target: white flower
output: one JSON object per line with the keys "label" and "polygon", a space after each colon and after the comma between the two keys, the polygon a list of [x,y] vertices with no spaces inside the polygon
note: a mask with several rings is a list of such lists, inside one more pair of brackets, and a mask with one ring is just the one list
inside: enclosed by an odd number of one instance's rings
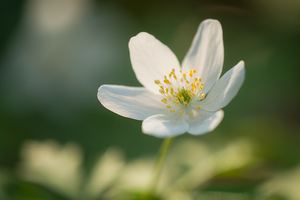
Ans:
{"label": "white flower", "polygon": [[222,28],[218,20],[209,19],[202,22],[199,27],[191,46],[183,62],[181,67],[176,57],[172,51],[153,36],[147,33],[142,32],[130,39],[129,44],[130,55],[132,66],[138,80],[145,87],[132,87],[112,85],[102,85],[98,91],[98,98],[104,107],[122,116],[139,120],[144,120],[142,124],[142,130],[144,133],[163,138],[179,135],[187,132],[193,135],[200,135],[211,131],[216,128],[223,118],[224,114],[220,109],[226,106],[233,98],[237,93],[243,83],[245,75],[244,62],[241,61],[219,79],[222,69],[224,53],[222,33]]}

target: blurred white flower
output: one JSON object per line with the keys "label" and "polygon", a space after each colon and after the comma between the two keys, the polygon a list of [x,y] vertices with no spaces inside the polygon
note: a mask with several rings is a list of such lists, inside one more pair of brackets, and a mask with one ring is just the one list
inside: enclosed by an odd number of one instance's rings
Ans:
{"label": "blurred white flower", "polygon": [[120,176],[125,164],[124,156],[120,150],[114,148],[110,148],[102,155],[93,168],[90,174],[90,176],[85,186],[84,193],[87,199],[95,199],[101,195],[103,193],[105,193]]}
{"label": "blurred white flower", "polygon": [[83,173],[81,168],[82,160],[82,153],[80,149],[77,145],[69,143],[64,146],[59,145],[58,143],[54,141],[49,140],[44,142],[32,141],[27,141],[24,145],[21,154],[22,161],[19,168],[20,174],[22,178],[28,181],[39,183],[49,187],[69,197],[73,198],[77,197],[80,191],[82,180]]}
{"label": "blurred white flower", "polygon": [[274,177],[267,181],[259,187],[258,193],[264,197],[261,199],[265,199],[265,197],[275,196],[278,195],[290,200],[299,200],[300,198],[300,192],[299,188],[300,184],[300,165],[296,167],[295,168],[288,171],[276,174]]}
{"label": "blurred white flower", "polygon": [[[160,191],[163,196],[170,197],[174,198],[175,190],[178,194],[178,192],[185,193],[189,196],[195,188],[202,186],[218,174],[228,171],[241,168],[255,161],[255,158],[253,154],[253,145],[249,141],[240,139],[231,142],[216,152],[209,148],[203,144],[190,141],[187,141],[175,148],[173,148],[177,150],[174,153],[170,152],[170,161],[174,163],[165,163],[169,166],[177,166],[182,168],[182,165],[185,165],[183,170],[177,169],[178,171],[177,175],[173,173],[173,180],[169,182],[169,186],[163,190]],[[190,160],[189,163],[187,160],[180,164],[181,160],[177,158],[178,152],[182,151],[182,157],[190,155],[195,153],[194,149],[202,149],[203,153],[197,153],[199,157],[195,158],[189,156]],[[172,169],[165,169],[164,173],[167,171],[174,170]]]}
{"label": "blurred white flower", "polygon": [[32,28],[38,31],[42,32],[46,34],[50,34],[64,30],[75,24],[77,20],[80,20],[92,2],[89,0],[28,0],[26,6],[27,11],[25,16],[30,20],[32,24]]}
{"label": "blurred white flower", "polygon": [[19,166],[19,173],[22,179],[32,182],[44,185],[63,195],[72,199],[78,199],[79,197],[83,199],[96,199],[104,194],[119,177],[125,163],[123,152],[115,148],[110,148],[102,155],[99,158],[89,174],[89,178],[84,176],[83,163],[83,155],[81,149],[76,145],[72,143],[69,143],[65,145],[61,145],[54,141],[49,140],[44,142],[32,141],[27,141],[24,145],[21,152],[22,161]]}
{"label": "blurred white flower", "polygon": [[226,106],[235,96],[243,83],[245,75],[244,62],[240,61],[237,65],[230,70],[220,79],[223,63],[224,51],[223,47],[222,28],[219,21],[208,19],[201,23],[196,34],[191,47],[182,63],[182,69],[174,53],[167,47],[150,34],[143,32],[131,38],[129,44],[130,56],[133,69],[139,81],[145,88],[131,87],[108,85],[102,85],[98,91],[98,98],[104,107],[122,116],[139,120],[144,120],[142,124],[142,130],[144,133],[163,138],[179,135],[187,132],[194,135],[204,134],[216,128],[223,118],[224,113],[220,109]]}

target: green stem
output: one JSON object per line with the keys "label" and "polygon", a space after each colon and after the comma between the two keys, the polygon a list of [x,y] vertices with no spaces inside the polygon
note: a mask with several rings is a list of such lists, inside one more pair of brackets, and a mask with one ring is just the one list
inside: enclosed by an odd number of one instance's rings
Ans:
{"label": "green stem", "polygon": [[150,192],[152,194],[154,193],[157,186],[158,182],[163,166],[166,155],[167,152],[172,141],[174,137],[168,137],[170,138],[166,138],[163,142],[158,153],[155,165],[154,171],[154,175],[153,179],[151,183]]}

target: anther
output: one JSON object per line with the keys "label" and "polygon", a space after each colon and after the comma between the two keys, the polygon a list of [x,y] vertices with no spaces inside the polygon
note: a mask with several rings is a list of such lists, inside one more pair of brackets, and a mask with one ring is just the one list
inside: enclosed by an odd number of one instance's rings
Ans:
{"label": "anther", "polygon": [[171,108],[171,106],[167,106],[167,108]]}
{"label": "anther", "polygon": [[205,96],[205,94],[202,94],[201,97],[200,101],[201,100],[203,100]]}
{"label": "anther", "polygon": [[188,113],[192,115],[193,115],[193,112]]}
{"label": "anther", "polygon": [[201,110],[201,106],[200,106],[195,107],[199,110],[200,108]]}
{"label": "anther", "polygon": [[166,79],[163,81],[167,84],[172,85],[170,81]]}
{"label": "anther", "polygon": [[172,89],[171,87],[170,94],[173,95],[174,91],[173,87]]}

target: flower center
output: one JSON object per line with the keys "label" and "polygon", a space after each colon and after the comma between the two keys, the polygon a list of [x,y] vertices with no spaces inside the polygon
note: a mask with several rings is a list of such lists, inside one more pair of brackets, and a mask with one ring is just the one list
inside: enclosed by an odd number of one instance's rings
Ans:
{"label": "flower center", "polygon": [[[161,100],[164,104],[168,104],[165,106],[170,110],[170,114],[171,113],[175,112],[174,107],[179,106],[183,108],[192,104],[193,103],[201,101],[205,98],[205,94],[202,94],[202,90],[204,86],[204,82],[201,82],[201,78],[196,76],[196,69],[189,70],[188,77],[186,72],[182,73],[182,71],[175,73],[175,69],[173,69],[168,76],[164,76],[163,83],[159,80],[153,81],[160,87],[159,92],[165,97]],[[181,115],[185,111],[181,110],[178,114]],[[199,109],[202,107],[198,106],[195,108]]]}

